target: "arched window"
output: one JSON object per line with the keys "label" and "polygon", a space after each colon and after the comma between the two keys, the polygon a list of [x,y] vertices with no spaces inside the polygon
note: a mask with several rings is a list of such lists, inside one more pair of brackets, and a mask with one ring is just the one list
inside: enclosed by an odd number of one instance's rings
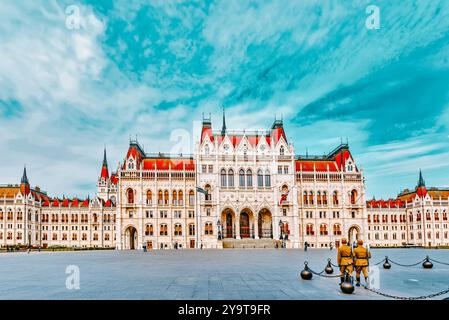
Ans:
{"label": "arched window", "polygon": [[163,194],[162,190],[159,190],[158,193],[158,204],[161,205],[163,204]]}
{"label": "arched window", "polygon": [[333,193],[333,205],[338,205],[338,193],[339,192],[335,191]]}
{"label": "arched window", "polygon": [[195,191],[191,190],[189,192],[189,206],[194,206],[195,201],[194,192]]}
{"label": "arched window", "polygon": [[132,190],[131,188],[127,190],[127,199],[129,204],[133,204],[134,202],[134,193],[133,188]]}
{"label": "arched window", "polygon": [[357,198],[357,192],[355,189],[351,191],[351,204],[356,204]]}
{"label": "arched window", "polygon": [[212,200],[212,194],[211,187],[208,183],[206,186],[205,184],[205,190],[207,191],[207,195],[205,195],[205,200],[210,201]]}
{"label": "arched window", "polygon": [[253,177],[251,169],[248,169],[246,172],[246,179],[247,177],[246,181],[247,187],[252,187],[253,185]]}
{"label": "arched window", "polygon": [[164,193],[164,204],[167,205],[169,204],[169,194],[168,190],[165,190]]}
{"label": "arched window", "polygon": [[314,194],[311,190],[309,193],[309,205],[313,205],[314,203]]}
{"label": "arched window", "polygon": [[306,235],[310,236],[311,235],[313,236],[314,235],[313,224],[307,224],[306,229]]}
{"label": "arched window", "polygon": [[271,178],[269,170],[267,169],[265,173],[265,187],[267,187],[267,188],[271,187]]}
{"label": "arched window", "polygon": [[320,227],[320,235],[327,235],[328,233],[327,229],[327,225],[325,224],[321,224]]}
{"label": "arched window", "polygon": [[308,205],[308,200],[307,191],[304,191],[303,194],[303,203],[304,205]]}
{"label": "arched window", "polygon": [[160,236],[167,236],[168,234],[168,229],[167,224],[161,224],[160,227]]}
{"label": "arched window", "polygon": [[183,203],[183,191],[181,190],[179,190],[178,195],[178,201],[179,205],[181,205],[182,207]]}
{"label": "arched window", "polygon": [[148,205],[151,205],[152,203],[152,194],[151,190],[147,190],[147,196],[146,194],[147,199],[146,200]]}
{"label": "arched window", "polygon": [[283,146],[281,146],[280,149],[280,154],[282,157],[285,153],[285,150]]}
{"label": "arched window", "polygon": [[179,204],[177,202],[178,198],[178,194],[176,190],[173,190],[172,193],[172,201],[173,205],[177,206],[175,205]]}
{"label": "arched window", "polygon": [[335,235],[341,235],[341,228],[340,224],[334,224],[333,228],[334,234]]}
{"label": "arched window", "polygon": [[328,201],[327,200],[327,192],[325,191],[323,191],[322,196],[322,203],[323,205],[327,205]]}
{"label": "arched window", "polygon": [[228,187],[234,187],[234,171],[231,169],[229,169],[228,174]]}
{"label": "arched window", "polygon": [[317,204],[320,205],[322,204],[321,192],[319,190],[317,193]]}
{"label": "arched window", "polygon": [[145,235],[148,236],[153,236],[153,225],[151,224],[147,224],[145,230]]}
{"label": "arched window", "polygon": [[174,236],[182,236],[182,228],[181,224],[177,223],[179,224],[175,224],[174,227]]}
{"label": "arched window", "polygon": [[243,169],[240,169],[239,174],[239,186],[241,187],[245,187],[245,174]]}
{"label": "arched window", "polygon": [[208,145],[206,145],[204,151],[205,149],[205,155],[209,155],[210,151],[210,149]]}
{"label": "arched window", "polygon": [[263,188],[263,174],[261,169],[259,169],[257,173],[258,188]]}
{"label": "arched window", "polygon": [[221,187],[226,187],[227,185],[227,178],[225,169],[222,169],[221,172]]}

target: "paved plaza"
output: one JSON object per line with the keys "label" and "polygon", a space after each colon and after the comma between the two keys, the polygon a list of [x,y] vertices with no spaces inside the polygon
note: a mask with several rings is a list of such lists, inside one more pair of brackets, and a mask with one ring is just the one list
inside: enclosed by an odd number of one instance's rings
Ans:
{"label": "paved plaza", "polygon": [[[300,250],[271,250],[162,250],[146,252],[138,251],[43,252],[23,253],[0,253],[0,299],[227,299],[363,299],[383,299],[383,297],[357,287],[354,295],[342,295],[338,285],[339,279],[315,277],[310,281],[301,280],[298,275],[303,268],[303,263],[306,259],[312,269],[321,272],[324,268],[329,257],[335,263],[336,251],[315,249],[307,252]],[[379,269],[381,291],[402,296],[418,296],[444,290],[449,287],[449,266],[435,264],[433,269],[425,270],[419,265],[415,267],[400,267],[395,265],[389,270]],[[382,260],[387,255],[396,262],[410,264],[421,260],[427,255],[437,260],[449,262],[449,250],[407,249],[378,249],[372,251],[373,256],[372,263]],[[67,290],[66,285],[66,267],[70,265],[78,266],[80,271],[80,290]],[[435,298],[440,300],[448,295]]]}

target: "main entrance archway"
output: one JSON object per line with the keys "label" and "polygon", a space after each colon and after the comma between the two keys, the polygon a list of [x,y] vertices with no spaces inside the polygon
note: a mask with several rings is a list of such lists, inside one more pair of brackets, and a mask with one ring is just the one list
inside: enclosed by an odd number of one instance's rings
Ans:
{"label": "main entrance archway", "polygon": [[353,245],[354,243],[355,242],[361,238],[360,229],[360,227],[356,225],[354,225],[350,227],[348,233],[348,243],[349,245]]}
{"label": "main entrance archway", "polygon": [[137,248],[137,231],[135,227],[131,226],[130,226],[125,230],[124,247],[125,249],[129,250],[133,250]]}
{"label": "main entrance archway", "polygon": [[221,222],[222,220],[223,230],[223,237],[226,238],[234,238],[235,236],[235,228],[234,226],[235,216],[234,212],[230,209],[225,209],[222,213]]}
{"label": "main entrance archway", "polygon": [[273,238],[272,216],[271,212],[267,209],[263,209],[259,212],[258,217],[258,230],[259,238]]}
{"label": "main entrance archway", "polygon": [[247,238],[254,237],[254,228],[253,224],[254,222],[254,217],[252,212],[250,209],[246,208],[241,211],[240,216],[239,222],[240,226],[240,237],[243,238]]}

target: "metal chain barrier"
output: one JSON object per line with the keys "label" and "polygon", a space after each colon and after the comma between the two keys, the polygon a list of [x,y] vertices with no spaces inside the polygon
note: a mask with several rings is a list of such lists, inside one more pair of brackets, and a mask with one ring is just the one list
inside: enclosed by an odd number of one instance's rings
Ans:
{"label": "metal chain barrier", "polygon": [[449,265],[449,263],[438,261],[431,258],[429,258],[430,261],[440,264],[445,265]]}
{"label": "metal chain barrier", "polygon": [[414,264],[401,264],[394,261],[389,258],[388,257],[389,262],[390,262],[399,266],[406,267],[411,267],[416,266],[423,263],[423,262],[427,260],[425,259],[424,259]]}
{"label": "metal chain barrier", "polygon": [[416,297],[407,297],[392,295],[378,291],[374,289],[372,289],[365,285],[363,285],[364,288],[369,291],[376,294],[389,298],[399,300],[423,300],[428,299],[447,294],[449,293],[449,288],[445,290],[435,293],[427,295],[424,295]]}
{"label": "metal chain barrier", "polygon": [[340,274],[336,275],[330,275],[322,274],[326,271],[324,269],[323,271],[319,273],[315,271],[313,271],[309,266],[308,269],[312,274],[322,277],[327,278],[339,278],[341,277]]}

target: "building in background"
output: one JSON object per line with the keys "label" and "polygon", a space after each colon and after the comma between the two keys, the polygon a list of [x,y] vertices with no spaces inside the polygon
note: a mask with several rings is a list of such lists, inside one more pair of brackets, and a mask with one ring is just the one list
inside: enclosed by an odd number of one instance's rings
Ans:
{"label": "building in background", "polygon": [[406,189],[398,195],[396,199],[385,200],[371,200],[367,202],[368,218],[368,239],[372,246],[389,247],[412,246],[425,246],[429,247],[440,246],[449,246],[449,240],[448,236],[449,230],[448,214],[449,206],[449,189],[427,188],[421,172],[420,172],[417,186],[413,191]]}
{"label": "building in background", "polygon": [[96,247],[123,249],[162,249],[244,247],[266,248],[282,245],[288,248],[302,248],[306,243],[313,248],[338,247],[342,238],[348,238],[351,244],[359,237],[374,246],[431,246],[448,245],[447,213],[449,198],[449,190],[427,189],[421,174],[416,190],[402,192],[396,199],[387,201],[365,200],[365,183],[363,172],[356,163],[347,144],[343,143],[328,154],[320,156],[296,155],[292,143],[288,141],[282,120],[275,120],[269,130],[228,130],[224,115],[220,130],[213,130],[211,118],[203,118],[201,134],[198,138],[193,155],[147,154],[135,139],[131,141],[125,157],[115,173],[110,174],[105,149],[95,197],[86,199],[50,197],[38,187],[31,188],[25,168],[20,184],[0,186],[0,245],[62,246],[91,248]]}

